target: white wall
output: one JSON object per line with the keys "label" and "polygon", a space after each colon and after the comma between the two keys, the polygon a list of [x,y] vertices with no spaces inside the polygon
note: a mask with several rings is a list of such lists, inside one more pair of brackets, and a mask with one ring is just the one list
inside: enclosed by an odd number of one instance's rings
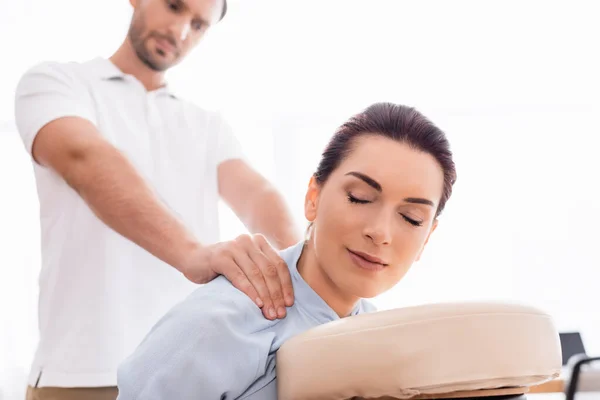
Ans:
{"label": "white wall", "polygon": [[[595,201],[599,193],[597,173],[600,169],[600,159],[596,156],[597,142],[589,132],[597,132],[599,127],[595,114],[588,110],[529,110],[468,114],[439,110],[428,113],[448,132],[458,165],[459,178],[452,196],[421,262],[417,263],[400,285],[379,299],[378,303],[385,308],[434,301],[473,299],[498,299],[527,302],[548,310],[556,319],[561,330],[581,330],[591,352],[600,352],[600,316],[598,309],[599,261],[596,244],[599,237],[597,227],[600,223],[600,205]],[[278,179],[294,209],[301,210],[304,185],[319,159],[309,143],[324,142],[334,127],[334,117],[331,122],[293,128],[290,123],[282,132],[296,142],[283,139],[277,142],[282,150],[280,162],[286,166],[279,169]]]}
{"label": "white wall", "polygon": [[404,1],[340,2],[323,3],[318,12],[312,7],[282,5],[280,23],[276,43],[279,82],[276,86],[275,132],[277,179],[295,209],[300,211],[305,182],[316,166],[320,151],[336,126],[354,112],[374,101],[388,100],[417,106],[449,133],[460,175],[454,194],[422,262],[418,263],[401,285],[378,300],[383,307],[451,299],[503,298],[532,303],[552,312],[561,330],[581,330],[590,352],[600,353],[600,296],[600,258],[596,250],[600,209],[598,202],[600,162],[598,158],[600,63],[594,48],[600,29],[595,20],[598,5],[593,2],[478,2]]}
{"label": "white wall", "polygon": [[[449,133],[460,175],[455,192],[422,261],[418,263],[399,287],[377,300],[382,308],[433,301],[468,299],[506,299],[531,303],[552,312],[560,329],[582,331],[590,352],[600,355],[600,260],[597,249],[600,216],[598,172],[600,65],[596,49],[600,32],[595,1],[514,1],[492,2],[469,1],[331,0],[231,0],[231,13],[192,56],[169,76],[172,84],[185,96],[205,106],[224,108],[255,166],[280,186],[301,225],[303,190],[324,145],[338,123],[373,101],[393,101],[417,106]],[[8,133],[12,118],[12,91],[23,70],[44,59],[85,60],[99,55],[108,56],[119,45],[126,30],[130,11],[127,1],[26,0],[1,4],[0,30],[3,40],[0,82],[0,221],[0,317],[1,326],[0,348],[26,371],[35,335],[35,283],[39,254],[35,193],[29,164],[14,133]],[[224,207],[223,238],[231,238],[244,229]]]}

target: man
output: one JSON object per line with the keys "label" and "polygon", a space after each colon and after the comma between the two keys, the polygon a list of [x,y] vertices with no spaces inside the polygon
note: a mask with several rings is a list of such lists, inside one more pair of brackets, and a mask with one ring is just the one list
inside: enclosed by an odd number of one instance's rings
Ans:
{"label": "man", "polygon": [[[159,317],[193,290],[195,283],[206,283],[221,274],[256,302],[268,319],[283,318],[294,297],[288,269],[267,240],[277,248],[288,247],[300,239],[281,197],[266,180],[244,162],[239,145],[227,124],[216,114],[199,109],[174,95],[165,83],[164,72],[182,60],[208,30],[226,14],[225,0],[131,0],[134,12],[127,38],[110,59],[98,58],[85,63],[43,63],[29,70],[19,82],[16,95],[16,124],[27,149],[31,154],[39,193],[42,239],[42,263],[39,310],[40,340],[29,379],[28,399],[116,398],[116,372],[119,363],[132,352]],[[252,232],[262,232],[266,235],[244,235],[233,241],[218,244],[217,204],[220,195]]]}

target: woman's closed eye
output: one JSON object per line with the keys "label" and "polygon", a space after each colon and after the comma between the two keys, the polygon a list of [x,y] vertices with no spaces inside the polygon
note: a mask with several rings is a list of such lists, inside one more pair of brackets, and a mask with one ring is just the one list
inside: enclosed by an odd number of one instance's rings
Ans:
{"label": "woman's closed eye", "polygon": [[[350,193],[348,193],[347,196],[348,201],[355,204],[366,204],[371,203],[371,201],[357,197]],[[413,226],[418,227],[422,226],[423,222],[421,221],[416,220],[407,216],[407,215],[400,213],[400,214],[404,220]]]}
{"label": "woman's closed eye", "polygon": [[361,204],[366,204],[372,202],[369,200],[361,199],[357,197],[356,197],[350,193],[348,193],[347,196],[348,200],[352,203]]}
{"label": "woman's closed eye", "polygon": [[422,226],[423,222],[422,221],[418,221],[406,216],[407,215],[401,214],[404,220],[411,224],[412,225],[418,227],[418,226]]}

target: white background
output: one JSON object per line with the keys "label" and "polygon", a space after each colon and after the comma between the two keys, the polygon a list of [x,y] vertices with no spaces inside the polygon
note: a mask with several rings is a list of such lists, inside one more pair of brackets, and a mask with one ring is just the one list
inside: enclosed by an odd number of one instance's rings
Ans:
{"label": "white background", "polygon": [[[435,301],[494,299],[524,302],[550,311],[561,331],[580,330],[590,354],[600,355],[600,265],[599,248],[600,203],[599,105],[600,79],[598,7],[594,1],[492,1],[308,0],[230,0],[230,12],[189,58],[168,75],[179,94],[207,107],[222,109],[230,120],[255,167],[275,182],[287,199],[300,227],[304,226],[302,200],[307,182],[331,133],[343,120],[374,101],[391,101],[416,106],[447,132],[454,151],[459,177],[455,191],[424,256],[399,286],[376,300],[381,309]],[[108,57],[120,45],[128,26],[131,10],[127,0],[19,0],[0,0],[0,287],[0,390],[8,398],[19,397],[36,341],[36,283],[39,261],[37,201],[30,163],[13,127],[13,100],[14,87],[25,69],[42,60],[83,61],[100,55]],[[223,239],[230,239],[244,230],[242,224],[223,206]]]}

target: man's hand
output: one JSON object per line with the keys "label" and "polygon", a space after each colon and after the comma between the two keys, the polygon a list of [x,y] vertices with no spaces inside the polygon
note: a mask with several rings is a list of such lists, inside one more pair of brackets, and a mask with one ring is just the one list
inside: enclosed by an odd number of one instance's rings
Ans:
{"label": "man's hand", "polygon": [[219,275],[223,275],[236,287],[252,299],[262,310],[264,316],[270,320],[286,317],[286,306],[292,306],[294,299],[292,282],[288,267],[262,235],[256,234],[254,235],[242,235],[232,241],[219,243],[201,248],[196,253],[182,269],[183,274],[191,281],[200,284],[209,282]]}

